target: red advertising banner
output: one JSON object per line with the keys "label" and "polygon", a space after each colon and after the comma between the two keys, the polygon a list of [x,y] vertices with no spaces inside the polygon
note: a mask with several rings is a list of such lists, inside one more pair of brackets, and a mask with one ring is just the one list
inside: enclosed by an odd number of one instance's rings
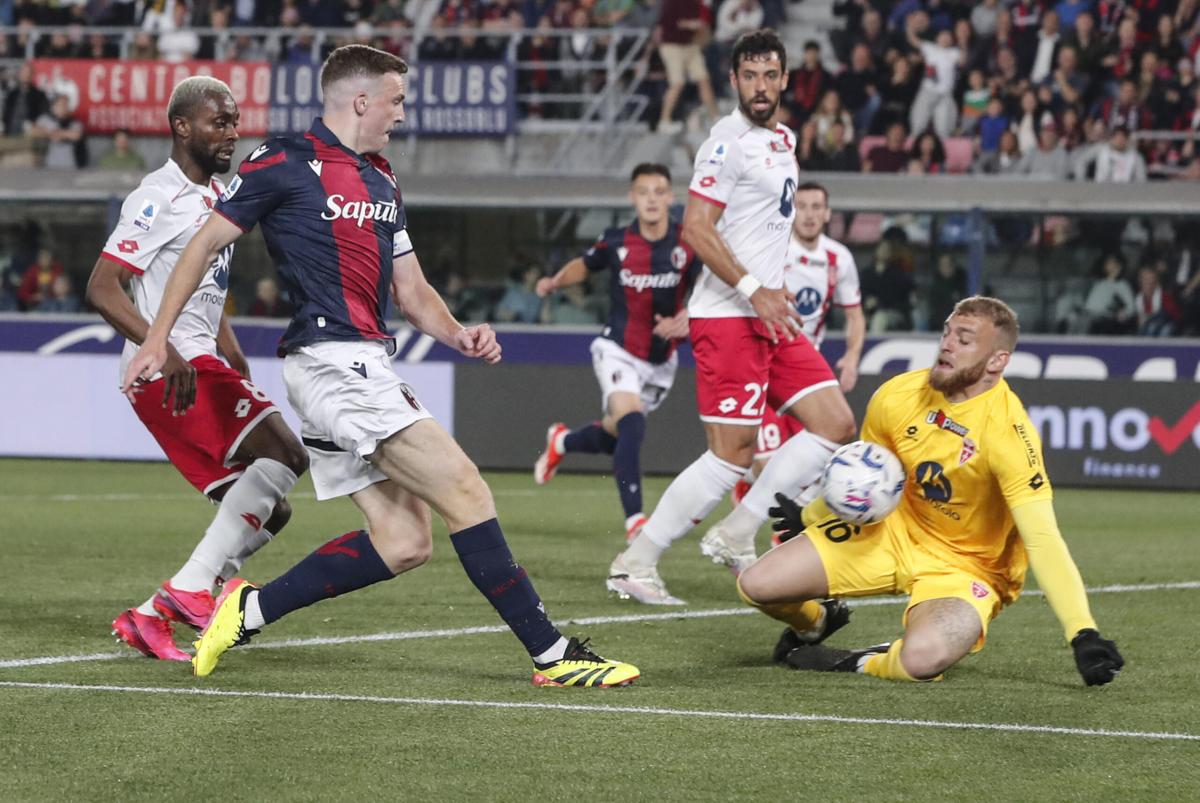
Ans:
{"label": "red advertising banner", "polygon": [[259,137],[267,133],[272,76],[272,66],[266,62],[191,61],[174,64],[157,61],[91,60],[73,59],[36,59],[32,61],[36,84],[44,89],[69,93],[78,99],[74,114],[90,133],[108,133],[124,128],[135,134],[169,134],[166,110],[171,93],[177,84],[191,75],[210,75],[229,84],[240,111],[239,134]]}

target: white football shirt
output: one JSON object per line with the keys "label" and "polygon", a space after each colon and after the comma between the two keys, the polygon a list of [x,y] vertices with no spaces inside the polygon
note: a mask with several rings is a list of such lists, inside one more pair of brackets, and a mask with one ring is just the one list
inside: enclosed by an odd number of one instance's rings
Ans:
{"label": "white football shirt", "polygon": [[862,304],[858,272],[852,253],[843,245],[822,233],[814,249],[807,249],[796,236],[792,236],[785,261],[784,276],[785,285],[803,319],[803,330],[815,346],[819,346],[823,340],[828,312],[832,304],[841,307],[854,307]]}
{"label": "white football shirt", "polygon": [[[125,267],[135,274],[131,284],[134,305],[147,322],[151,322],[158,311],[169,276],[184,248],[207,219],[224,186],[214,177],[208,187],[194,184],[170,158],[164,166],[148,174],[123,203],[118,224],[105,245],[102,256]],[[182,310],[170,334],[170,342],[185,360],[203,355],[216,355],[216,335],[225,304],[233,248],[231,244],[222,251]],[[122,356],[121,367],[122,376],[138,347],[127,340]]]}
{"label": "white football shirt", "polygon": [[[765,287],[775,289],[783,287],[783,266],[794,217],[793,197],[799,176],[794,150],[796,140],[792,131],[784,126],[768,129],[754,124],[738,109],[715,124],[697,154],[689,193],[724,208],[715,227],[743,267]],[[694,318],[754,317],[755,313],[748,300],[717,276],[706,265],[697,281],[689,301],[689,315]]]}

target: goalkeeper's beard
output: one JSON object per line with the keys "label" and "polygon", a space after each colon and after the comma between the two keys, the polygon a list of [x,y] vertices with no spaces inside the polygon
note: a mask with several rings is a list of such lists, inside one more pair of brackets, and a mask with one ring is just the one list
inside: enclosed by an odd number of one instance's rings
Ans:
{"label": "goalkeeper's beard", "polygon": [[940,374],[934,369],[929,376],[929,383],[931,387],[944,395],[949,396],[959,393],[983,379],[989,357],[985,357],[975,364],[957,369],[947,374]]}

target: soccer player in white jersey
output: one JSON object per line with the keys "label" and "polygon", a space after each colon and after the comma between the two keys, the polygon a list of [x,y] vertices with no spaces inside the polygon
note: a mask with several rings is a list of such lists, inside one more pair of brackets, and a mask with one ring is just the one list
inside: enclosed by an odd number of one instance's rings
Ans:
{"label": "soccer player in white jersey", "polygon": [[[231,578],[249,555],[269,541],[288,521],[291,511],[285,496],[307,467],[307,454],[267,396],[250,382],[248,364],[224,312],[233,246],[218,256],[170,331],[167,359],[158,376],[138,387],[132,407],[173,464],[195,488],[220,505],[211,525],[184,565],[146,601],[121,613],[112,624],[116,637],[150,657],[183,662],[191,658],[174,644],[171,621],[204,628],[214,607],[213,587],[222,578]],[[196,76],[183,80],[172,93],[167,111],[172,133],[172,153],[165,165],[146,176],[123,204],[118,225],[109,238],[88,282],[87,299],[126,340],[121,363],[122,375],[157,314],[167,280],[181,252],[208,217],[224,186],[213,176],[228,170],[237,138],[238,108],[227,85],[211,77]]]}
{"label": "soccer player in white jersey", "polygon": [[[716,124],[697,154],[684,220],[684,237],[706,264],[689,302],[690,333],[697,366],[697,398],[709,449],[672,482],[641,532],[612,563],[606,586],[620,595],[648,604],[685,604],[669,594],[656,568],[665,550],[709,513],[752,464],[757,431],[765,405],[802,419],[807,426],[766,470],[763,480],[770,484],[775,463],[781,463],[806,486],[817,477],[829,454],[854,433],[854,419],[839,391],[829,399],[826,382],[836,391],[836,379],[801,329],[801,318],[783,285],[784,264],[792,229],[798,174],[793,131],[773,122],[786,81],[786,52],[777,35],[768,29],[742,35],[733,48],[730,80],[739,97],[738,108]],[[705,552],[735,566],[744,561],[745,545],[705,542]],[[748,550],[753,560],[752,537]]]}
{"label": "soccer player in white jersey", "polygon": [[[817,182],[805,182],[797,188],[794,201],[796,216],[784,270],[785,285],[803,319],[804,333],[819,350],[823,341],[829,312],[833,306],[841,309],[845,317],[846,352],[835,364],[840,390],[844,393],[851,391],[857,382],[859,364],[865,337],[865,320],[861,307],[861,292],[856,264],[850,250],[824,233],[831,216],[827,190]],[[768,407],[759,430],[754,464],[746,476],[733,490],[734,502],[740,503],[769,460],[782,445],[805,427],[798,418],[786,415],[780,416]],[[747,519],[745,527],[755,526]]]}

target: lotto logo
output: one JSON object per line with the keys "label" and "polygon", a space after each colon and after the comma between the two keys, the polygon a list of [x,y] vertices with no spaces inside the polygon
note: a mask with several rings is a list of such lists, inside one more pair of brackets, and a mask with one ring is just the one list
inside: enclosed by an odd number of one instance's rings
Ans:
{"label": "lotto logo", "polygon": [[123,240],[118,243],[118,249],[123,253],[130,254],[135,253],[139,250],[139,246],[137,242],[132,240]]}
{"label": "lotto logo", "polygon": [[708,188],[716,184],[716,178],[712,176],[707,176],[702,178],[699,183],[702,188]]}
{"label": "lotto logo", "polygon": [[718,409],[723,413],[731,413],[737,406],[737,400],[732,397],[727,397],[718,404]]}

